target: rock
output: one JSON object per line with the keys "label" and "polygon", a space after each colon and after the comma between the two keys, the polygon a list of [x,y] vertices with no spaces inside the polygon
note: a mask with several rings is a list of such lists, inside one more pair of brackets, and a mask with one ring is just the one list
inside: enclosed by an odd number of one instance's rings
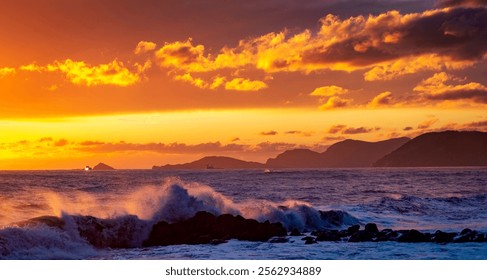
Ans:
{"label": "rock", "polygon": [[290,236],[301,236],[301,234],[299,230],[297,228],[293,228],[290,233]]}
{"label": "rock", "polygon": [[348,230],[349,235],[351,235],[359,231],[360,229],[360,225],[356,224],[358,225],[355,225],[348,227],[347,232]]}
{"label": "rock", "polygon": [[217,245],[225,243],[227,243],[227,240],[221,239],[213,239],[208,243],[212,245]]}
{"label": "rock", "polygon": [[473,242],[475,238],[476,238],[478,233],[477,231],[473,231],[470,229],[464,229],[460,234],[460,236],[455,237],[453,240],[454,243],[458,243]]}
{"label": "rock", "polygon": [[307,237],[303,237],[302,240],[304,240],[306,245],[313,244],[317,243],[315,238],[314,238],[310,236],[305,236]]}
{"label": "rock", "polygon": [[418,242],[428,242],[431,240],[430,239],[427,235],[420,232],[416,230],[412,229],[401,233],[403,234],[399,236],[397,240],[399,242],[409,242],[413,243]]}
{"label": "rock", "polygon": [[481,233],[477,235],[473,240],[473,242],[487,242],[487,238],[486,235],[485,235]]}
{"label": "rock", "polygon": [[364,242],[373,241],[373,238],[374,236],[368,232],[364,231],[365,230],[360,230],[352,235],[349,239],[348,242]]}
{"label": "rock", "polygon": [[319,233],[316,238],[316,241],[339,241],[341,240],[341,236],[339,234],[337,230],[333,230],[329,231],[324,231]]}
{"label": "rock", "polygon": [[272,243],[285,243],[289,242],[289,239],[285,237],[274,237],[270,239],[269,242]]}
{"label": "rock", "polygon": [[437,230],[434,235],[432,239],[433,242],[440,243],[447,243],[452,242],[454,237],[458,235],[455,233],[451,233],[443,232],[439,230]]}
{"label": "rock", "polygon": [[252,219],[246,219],[241,216],[233,216],[229,214],[224,214],[217,217],[210,213],[202,211],[197,213],[195,216],[187,220],[171,224],[164,222],[160,222],[154,225],[151,231],[148,239],[144,242],[143,246],[158,246],[182,244],[203,244],[212,243],[212,240],[221,240],[236,239],[250,241],[268,241],[271,237],[278,236],[286,236],[288,231],[279,223],[271,223],[267,221],[262,223]]}
{"label": "rock", "polygon": [[369,223],[365,225],[365,232],[367,232],[371,234],[375,234],[379,233],[379,231],[377,225],[374,223]]}

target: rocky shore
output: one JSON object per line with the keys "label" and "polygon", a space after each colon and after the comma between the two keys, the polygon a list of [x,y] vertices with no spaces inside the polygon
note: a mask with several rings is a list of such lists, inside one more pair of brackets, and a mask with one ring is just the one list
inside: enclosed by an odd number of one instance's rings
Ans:
{"label": "rocky shore", "polygon": [[[99,248],[126,248],[188,244],[216,244],[224,243],[231,239],[277,243],[284,243],[289,242],[288,236],[301,236],[305,244],[314,244],[320,242],[428,242],[444,244],[448,243],[487,242],[487,234],[466,228],[460,232],[445,232],[438,230],[434,232],[423,232],[413,229],[405,230],[379,229],[377,225],[373,223],[366,224],[363,229],[359,224],[340,230],[336,229],[320,230],[304,233],[296,229],[289,231],[280,223],[260,222],[237,215],[223,214],[217,216],[207,212],[201,211],[191,218],[182,221],[171,223],[160,221],[156,223],[149,223],[131,215],[110,219],[102,219],[90,216],[68,216],[61,218],[50,216],[38,217],[16,225],[22,227],[29,227],[43,225],[62,231],[73,231],[93,246]],[[342,217],[332,211],[321,213],[330,220],[330,214],[337,219]]]}

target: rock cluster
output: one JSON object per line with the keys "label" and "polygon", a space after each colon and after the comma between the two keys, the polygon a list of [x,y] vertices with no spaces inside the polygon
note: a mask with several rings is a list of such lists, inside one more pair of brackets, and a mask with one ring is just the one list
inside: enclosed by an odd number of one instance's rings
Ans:
{"label": "rock cluster", "polygon": [[[229,239],[234,239],[250,241],[268,241],[271,237],[288,235],[286,229],[279,223],[271,223],[267,221],[262,223],[252,219],[246,219],[241,216],[235,216],[228,214],[217,216],[207,212],[202,211],[197,213],[194,217],[184,221],[170,224],[163,221],[158,223],[153,226],[148,239],[144,242],[143,246],[154,246],[184,244],[216,244],[224,242]],[[277,239],[275,241],[281,242],[285,240]]]}
{"label": "rock cluster", "polygon": [[375,223],[370,223],[365,225],[365,229],[361,230],[359,225],[352,226],[345,230],[329,230],[313,231],[310,236],[306,236],[301,239],[305,241],[305,244],[312,244],[321,241],[334,241],[357,242],[377,242],[388,241],[407,242],[411,243],[418,242],[452,243],[479,242],[487,242],[487,235],[467,228],[458,233],[452,232],[445,232],[438,230],[434,233],[424,233],[414,229],[406,230],[400,230],[384,229],[380,231]]}

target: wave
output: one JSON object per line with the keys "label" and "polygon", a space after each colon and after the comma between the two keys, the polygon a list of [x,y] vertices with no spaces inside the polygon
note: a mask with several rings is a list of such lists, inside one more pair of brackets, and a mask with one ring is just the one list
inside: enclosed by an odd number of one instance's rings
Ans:
{"label": "wave", "polygon": [[15,259],[76,259],[97,255],[97,248],[123,248],[140,247],[148,237],[153,225],[161,221],[172,223],[187,220],[199,212],[206,211],[216,216],[224,214],[238,215],[261,222],[281,223],[288,231],[295,229],[306,231],[321,229],[342,228],[359,222],[356,218],[343,211],[321,211],[302,201],[289,200],[278,203],[265,200],[248,200],[239,203],[203,184],[184,182],[176,178],[169,178],[161,186],[147,186],[128,193],[115,195],[103,194],[71,193],[63,195],[49,192],[42,195],[49,206],[44,213],[35,212],[42,215],[23,222],[18,222],[0,229],[0,258]]}
{"label": "wave", "polygon": [[427,197],[421,197],[405,195],[393,195],[384,197],[366,206],[374,209],[385,211],[394,211],[403,214],[434,214],[437,212],[442,212],[457,209],[461,209],[468,210],[472,208],[480,211],[487,209],[487,195],[481,194],[482,195],[466,196],[458,197],[460,196],[438,197],[433,198]]}

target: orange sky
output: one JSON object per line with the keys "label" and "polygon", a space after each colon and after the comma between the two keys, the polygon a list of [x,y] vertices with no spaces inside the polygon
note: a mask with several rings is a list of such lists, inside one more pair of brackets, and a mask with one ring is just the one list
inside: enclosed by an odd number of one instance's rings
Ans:
{"label": "orange sky", "polygon": [[217,1],[131,1],[127,0],[73,1],[52,0],[44,1],[20,0],[2,3],[0,17],[0,169],[53,169],[78,168],[102,161],[118,168],[149,168],[153,165],[190,161],[205,155],[227,155],[248,160],[264,161],[287,149],[306,148],[322,151],[331,144],[347,138],[374,141],[403,136],[413,137],[423,132],[450,129],[487,131],[487,8],[482,0],[416,0],[370,1],[321,0]]}

